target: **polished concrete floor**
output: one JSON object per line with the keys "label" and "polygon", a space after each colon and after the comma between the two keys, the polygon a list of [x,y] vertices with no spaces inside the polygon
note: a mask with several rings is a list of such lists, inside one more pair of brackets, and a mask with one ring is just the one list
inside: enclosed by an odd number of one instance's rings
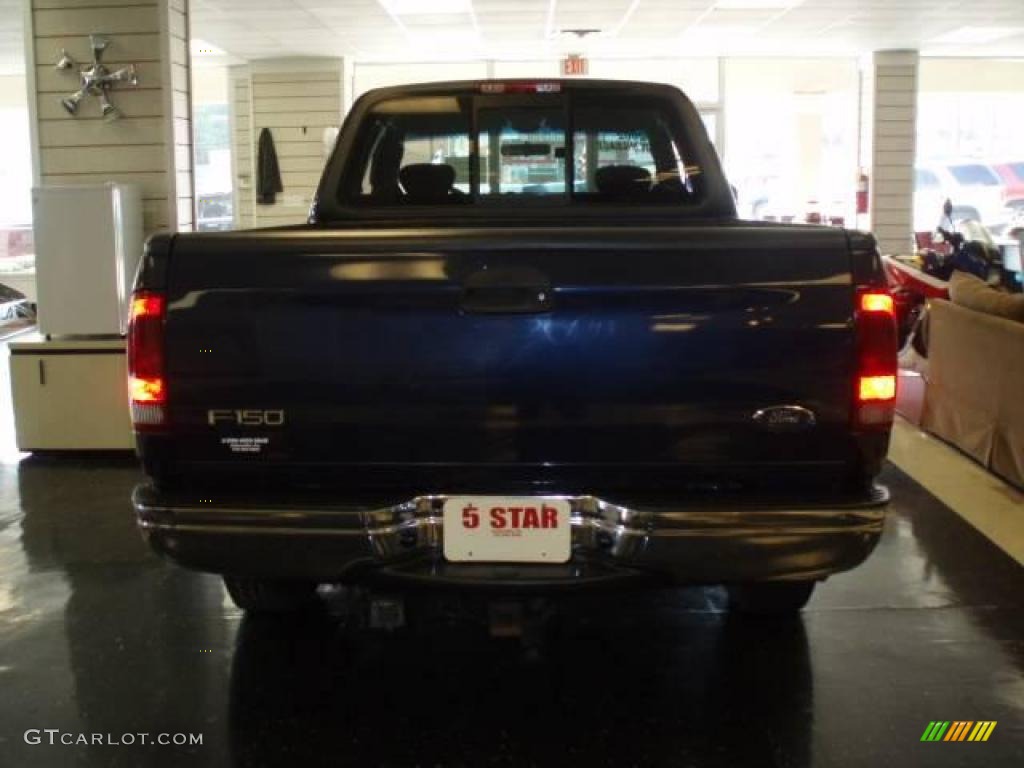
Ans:
{"label": "polished concrete floor", "polygon": [[[800,620],[780,623],[736,620],[723,612],[720,589],[584,596],[561,603],[539,647],[527,652],[518,641],[490,638],[480,622],[435,605],[410,627],[392,634],[349,628],[342,595],[328,596],[323,613],[287,622],[246,619],[228,602],[217,578],[179,570],[151,556],[134,530],[127,494],[139,477],[130,459],[62,460],[31,458],[0,464],[0,766],[229,766],[233,765],[448,766],[1024,766],[1024,569],[893,466],[884,475],[896,498],[881,545],[866,565],[823,584]],[[29,728],[79,734],[202,733],[202,746],[49,745],[24,743]],[[998,724],[987,743],[920,743],[920,737],[931,720],[995,720]]]}

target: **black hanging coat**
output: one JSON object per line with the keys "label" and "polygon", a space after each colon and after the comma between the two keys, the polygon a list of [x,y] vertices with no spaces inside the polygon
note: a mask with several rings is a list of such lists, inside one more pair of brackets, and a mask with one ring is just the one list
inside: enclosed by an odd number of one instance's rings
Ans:
{"label": "black hanging coat", "polygon": [[260,133],[258,144],[257,177],[257,204],[273,204],[275,200],[275,194],[283,191],[279,167],[271,131],[267,128],[263,128]]}

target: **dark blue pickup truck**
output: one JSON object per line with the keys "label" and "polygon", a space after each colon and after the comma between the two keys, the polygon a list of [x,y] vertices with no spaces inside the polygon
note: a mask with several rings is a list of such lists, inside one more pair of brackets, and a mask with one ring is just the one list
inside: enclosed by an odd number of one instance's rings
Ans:
{"label": "dark blue pickup truck", "polygon": [[370,91],[353,106],[321,180],[308,225],[251,231],[156,236],[149,241],[133,297],[129,340],[131,405],[141,459],[149,480],[133,496],[139,524],[154,548],[184,566],[223,574],[236,603],[253,611],[304,606],[322,583],[412,585],[534,593],[572,587],[636,584],[725,584],[736,609],[757,612],[792,611],[804,606],[816,582],[865,560],[880,536],[888,493],[873,482],[886,455],[895,397],[895,326],[873,237],[837,228],[738,221],[730,188],[695,108],[681,92],[668,86],[604,81],[484,81],[413,86]]}

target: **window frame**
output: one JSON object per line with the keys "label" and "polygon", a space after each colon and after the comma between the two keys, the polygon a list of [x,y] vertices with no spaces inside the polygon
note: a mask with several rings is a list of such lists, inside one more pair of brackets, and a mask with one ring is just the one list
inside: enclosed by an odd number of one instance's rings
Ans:
{"label": "window frame", "polygon": [[[596,102],[588,103],[587,94],[562,91],[557,93],[513,94],[465,93],[468,102],[469,132],[469,206],[460,206],[459,210],[465,212],[468,208],[531,209],[537,207],[607,208],[604,203],[596,204],[575,191],[576,118],[578,109],[599,109],[603,106]],[[480,113],[487,110],[514,109],[552,109],[555,105],[561,110],[565,151],[564,164],[564,190],[560,193],[514,197],[482,194],[481,118]],[[367,161],[360,175],[355,166],[359,160],[373,157],[372,149],[379,131],[363,130],[357,137],[342,173],[338,194],[341,204],[359,210],[418,210],[446,208],[428,203],[403,206],[374,204],[363,199],[362,186],[372,166]],[[681,152],[683,164],[688,167],[687,157],[697,157],[687,143],[688,133],[667,99],[653,95],[638,95],[636,108],[660,109],[666,125],[666,143]],[[631,202],[621,204],[630,208],[648,208],[666,211],[688,209],[700,203],[703,190],[698,189],[694,200],[652,204]],[[649,136],[652,158],[656,162],[654,137]],[[373,119],[374,113],[370,108],[365,118]],[[348,198],[344,198],[346,178],[348,182]]]}
{"label": "window frame", "polygon": [[[330,228],[334,226],[386,226],[399,222],[415,222],[415,226],[456,227],[489,221],[513,224],[560,225],[568,223],[613,224],[652,222],[662,223],[738,221],[736,205],[719,157],[693,102],[676,86],[636,81],[589,79],[584,80],[536,79],[524,80],[503,79],[499,80],[467,80],[383,88],[368,91],[357,99],[346,116],[339,136],[318,186],[310,214],[309,223]],[[664,106],[666,117],[683,141],[682,148],[691,164],[701,167],[702,193],[698,199],[684,205],[573,205],[569,207],[554,205],[540,207],[502,206],[500,210],[486,205],[444,206],[410,206],[404,209],[394,206],[353,205],[345,196],[345,185],[362,178],[350,167],[355,163],[362,125],[378,103],[392,99],[418,96],[437,97],[478,98],[484,95],[483,89],[503,85],[532,87],[539,84],[558,90],[570,98],[583,97],[611,105],[622,99],[645,97],[654,99]],[[502,101],[511,98],[510,92],[501,95]]]}

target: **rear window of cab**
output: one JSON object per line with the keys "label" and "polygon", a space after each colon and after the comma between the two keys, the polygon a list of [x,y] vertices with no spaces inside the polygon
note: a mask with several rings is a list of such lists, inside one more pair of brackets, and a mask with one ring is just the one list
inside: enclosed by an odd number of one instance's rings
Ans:
{"label": "rear window of cab", "polygon": [[480,96],[475,94],[397,97],[376,102],[364,117],[341,181],[340,199],[343,204],[376,207],[420,206],[596,204],[687,205],[701,199],[701,168],[688,159],[692,138],[683,135],[671,103],[651,96],[616,98],[612,104],[594,94],[549,93],[526,96]]}

